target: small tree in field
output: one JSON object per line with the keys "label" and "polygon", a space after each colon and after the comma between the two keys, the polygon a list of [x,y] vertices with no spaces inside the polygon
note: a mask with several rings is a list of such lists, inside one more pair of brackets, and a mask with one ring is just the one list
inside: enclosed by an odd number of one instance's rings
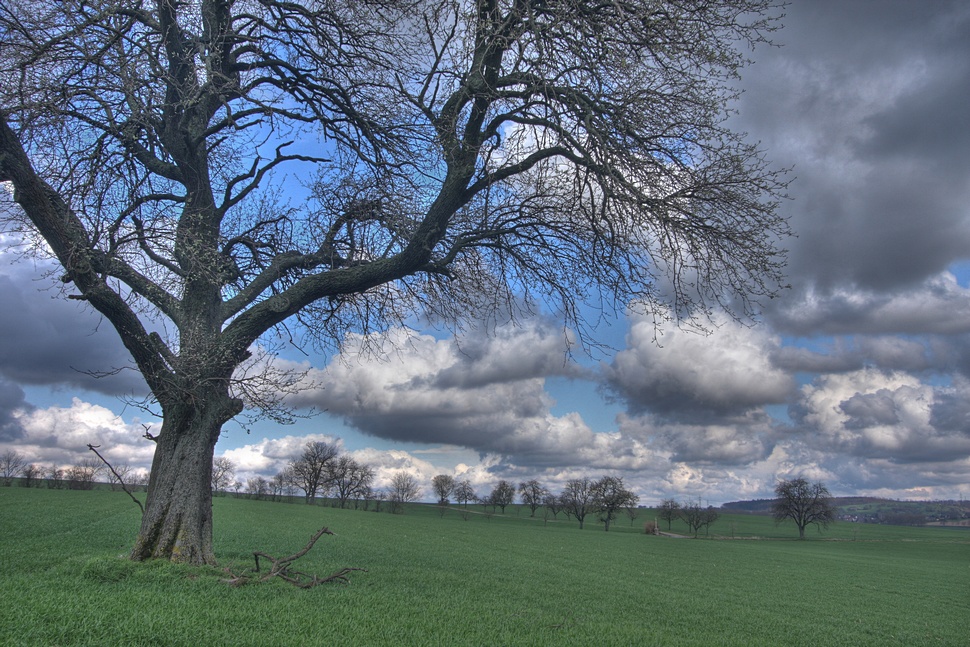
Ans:
{"label": "small tree in field", "polygon": [[502,514],[504,514],[506,507],[514,502],[516,491],[514,484],[506,480],[500,480],[491,493],[489,498],[493,506],[497,506],[501,508]]}
{"label": "small tree in field", "polygon": [[330,483],[328,468],[331,462],[335,460],[338,454],[338,449],[336,445],[320,441],[310,441],[305,446],[301,454],[289,464],[287,469],[294,479],[294,485],[304,491],[305,500],[306,504],[312,504],[318,494],[326,491]]}
{"label": "small tree in field", "polygon": [[716,522],[720,515],[718,511],[712,506],[703,507],[699,499],[696,501],[689,501],[680,507],[679,512],[681,517],[696,538],[701,529],[706,528]]}
{"label": "small tree in field", "polygon": [[455,489],[456,485],[454,477],[444,474],[439,474],[432,478],[432,488],[438,500],[439,505],[447,505],[449,497]]}
{"label": "small tree in field", "polygon": [[595,503],[599,519],[604,525],[605,530],[608,531],[612,522],[616,517],[619,511],[628,508],[634,508],[640,498],[631,491],[626,489],[621,477],[605,476],[593,484]]}
{"label": "small tree in field", "polygon": [[25,487],[38,487],[43,474],[43,470],[41,466],[34,464],[29,464],[24,466],[21,472],[21,485]]}
{"label": "small tree in field", "polygon": [[596,509],[594,482],[588,477],[577,478],[567,482],[561,495],[562,509],[575,518],[579,523],[579,528],[583,529],[586,515]]}
{"label": "small tree in field", "polygon": [[468,503],[471,501],[475,501],[476,497],[474,489],[469,480],[465,479],[457,483],[455,487],[454,494],[457,502],[467,509]]}
{"label": "small tree in field", "polygon": [[224,456],[214,458],[211,481],[213,492],[224,492],[229,489],[235,478],[236,465],[232,460]]}
{"label": "small tree in field", "polygon": [[388,498],[391,505],[391,511],[396,514],[404,512],[404,505],[418,499],[421,495],[421,489],[416,479],[411,473],[401,471],[395,474],[392,478]]}
{"label": "small tree in field", "polygon": [[802,477],[789,480],[782,480],[775,486],[776,501],[772,504],[773,517],[778,524],[790,519],[794,521],[799,531],[799,539],[805,540],[805,528],[814,523],[819,529],[827,528],[829,524],[835,522],[837,510],[826,487],[820,482],[810,483]]}
{"label": "small tree in field", "polygon": [[[211,470],[215,448],[224,424],[246,412],[289,422],[286,395],[301,388],[300,375],[273,367],[280,336],[333,350],[350,334],[380,332],[423,314],[455,331],[469,320],[512,319],[534,313],[540,300],[585,340],[595,344],[583,305],[702,317],[716,307],[747,319],[783,287],[785,219],[776,210],[787,180],[743,134],[730,131],[727,122],[748,48],[768,41],[782,0],[663,1],[261,0],[0,0],[0,231],[19,236],[24,251],[57,263],[56,279],[69,297],[84,301],[116,331],[151,395],[141,405],[161,413],[145,510],[130,558],[213,563]],[[279,334],[289,325],[301,334]]]}
{"label": "small tree in field", "polygon": [[680,503],[672,498],[662,500],[658,515],[660,519],[666,521],[668,524],[668,531],[671,530],[672,521],[680,517]]}
{"label": "small tree in field", "polygon": [[534,517],[537,509],[543,504],[545,497],[549,495],[549,491],[536,480],[534,479],[519,484],[519,491],[522,502],[530,508],[530,516]]}
{"label": "small tree in field", "polygon": [[9,487],[12,484],[13,478],[17,476],[27,464],[27,460],[22,453],[9,449],[0,454],[0,478],[2,478],[4,485]]}

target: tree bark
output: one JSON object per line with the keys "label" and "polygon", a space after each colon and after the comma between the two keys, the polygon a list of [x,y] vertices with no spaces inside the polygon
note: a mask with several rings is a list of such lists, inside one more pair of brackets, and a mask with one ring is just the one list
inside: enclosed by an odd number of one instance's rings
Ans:
{"label": "tree bark", "polygon": [[161,433],[156,437],[157,446],[153,460],[147,500],[140,530],[130,557],[136,561],[159,558],[197,565],[216,564],[213,546],[211,474],[214,449],[223,423],[237,413],[242,404],[224,394],[216,399],[203,399],[198,403],[193,403],[194,398],[186,397],[189,402],[173,406],[166,411]]}

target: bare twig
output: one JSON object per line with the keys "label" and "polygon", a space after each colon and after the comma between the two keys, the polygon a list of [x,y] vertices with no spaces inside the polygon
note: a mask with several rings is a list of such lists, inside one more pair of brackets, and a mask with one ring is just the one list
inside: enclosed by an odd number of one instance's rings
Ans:
{"label": "bare twig", "polygon": [[[254,551],[255,567],[254,573],[260,573],[260,557],[270,561],[272,565],[268,572],[259,578],[258,582],[265,582],[275,577],[279,577],[285,581],[301,588],[310,588],[324,583],[336,581],[349,584],[348,574],[354,571],[366,571],[366,569],[354,567],[345,567],[325,577],[321,577],[289,569],[291,564],[308,553],[323,534],[334,535],[326,526],[315,533],[306,546],[295,554],[285,557],[275,558],[261,551]],[[244,575],[237,575],[226,569],[227,574],[231,576],[222,581],[232,586],[241,586],[248,583],[252,579]]]}
{"label": "bare twig", "polygon": [[86,446],[99,457],[118,480],[122,488],[132,499],[138,506],[144,516],[144,508],[142,504],[127,487],[122,478],[113,467],[96,449],[101,446],[89,444]]}

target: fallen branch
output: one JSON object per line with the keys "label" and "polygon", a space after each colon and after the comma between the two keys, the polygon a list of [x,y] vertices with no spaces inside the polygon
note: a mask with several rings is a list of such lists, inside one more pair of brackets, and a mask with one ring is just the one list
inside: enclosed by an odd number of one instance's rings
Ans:
{"label": "fallen branch", "polygon": [[128,488],[124,482],[121,476],[117,473],[113,467],[96,449],[99,445],[88,444],[87,447],[98,456],[98,457],[108,468],[117,479],[123,489],[139,507],[144,516],[144,508],[142,504],[133,494]]}
{"label": "fallen branch", "polygon": [[[260,556],[272,564],[268,572],[258,578],[257,582],[265,582],[273,578],[278,577],[300,588],[309,588],[328,582],[335,582],[349,583],[348,574],[355,571],[366,571],[366,569],[353,567],[345,567],[325,577],[321,577],[290,569],[292,563],[309,552],[320,537],[325,534],[334,535],[326,526],[318,530],[303,549],[292,555],[286,557],[276,558],[260,551],[254,551],[255,567],[255,573],[260,573]],[[226,573],[232,576],[222,581],[233,586],[241,586],[250,582],[253,578],[243,575],[236,575],[226,568]]]}

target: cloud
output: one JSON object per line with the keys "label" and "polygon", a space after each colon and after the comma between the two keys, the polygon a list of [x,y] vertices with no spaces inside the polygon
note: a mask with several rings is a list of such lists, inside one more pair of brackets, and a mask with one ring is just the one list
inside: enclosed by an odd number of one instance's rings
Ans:
{"label": "cloud", "polygon": [[787,9],[786,27],[776,35],[783,47],[757,51],[758,63],[745,72],[738,127],[751,133],[781,166],[795,165],[796,179],[790,188],[792,200],[782,205],[798,238],[791,241],[789,276],[796,291],[813,290],[825,292],[847,285],[878,292],[891,292],[916,285],[966,257],[970,244],[970,150],[967,106],[970,98],[970,11],[964,1],[934,2],[932,6],[903,1],[853,2],[814,0],[794,3]]}
{"label": "cloud", "polygon": [[717,416],[736,415],[765,405],[784,402],[793,389],[794,383],[789,375],[772,365],[771,356],[779,349],[780,341],[761,327],[745,327],[728,321],[718,326],[708,335],[675,328],[668,329],[656,344],[653,321],[633,318],[626,342],[626,348],[617,353],[612,363],[603,370],[610,391],[634,413],[650,412],[677,420],[705,421]]}
{"label": "cloud", "polygon": [[[132,366],[132,360],[111,326],[89,307],[78,301],[69,301],[57,292],[50,283],[35,277],[51,271],[43,263],[38,267],[20,261],[0,274],[0,302],[4,306],[0,311],[0,337],[5,341],[0,348],[0,375],[21,384],[79,388],[112,395],[147,392],[145,384],[138,371],[128,369],[113,373],[117,369]],[[99,379],[90,373],[112,373]],[[0,254],[0,261],[9,260],[10,254]]]}
{"label": "cloud", "polygon": [[96,458],[87,448],[88,444],[100,446],[98,451],[114,466],[126,465],[146,469],[150,466],[155,445],[142,437],[144,430],[137,418],[128,423],[109,409],[74,398],[69,407],[23,408],[14,411],[13,415],[19,434],[16,443],[17,450],[24,454],[32,462],[62,466],[71,465],[85,459]]}
{"label": "cloud", "polygon": [[952,272],[945,271],[933,275],[918,284],[891,291],[878,291],[845,285],[825,293],[809,290],[772,312],[769,317],[771,323],[779,332],[800,336],[847,334],[925,334],[954,335],[970,333],[970,289],[961,286]]}
{"label": "cloud", "polygon": [[379,360],[362,362],[355,360],[366,339],[355,335],[347,338],[342,356],[333,360],[325,370],[311,370],[308,380],[320,386],[292,398],[291,404],[324,409],[366,434],[390,440],[467,446],[481,452],[524,455],[535,463],[568,459],[593,442],[595,435],[578,414],[551,415],[552,400],[545,389],[545,375],[574,375],[578,370],[564,360],[562,338],[531,327],[505,327],[489,338],[465,339],[459,343],[399,329],[388,333],[387,345],[397,349]]}
{"label": "cloud", "polygon": [[808,447],[834,455],[878,460],[894,464],[946,462],[959,461],[970,457],[970,430],[966,427],[954,429],[952,423],[943,427],[934,426],[934,420],[954,419],[953,400],[957,392],[962,397],[970,394],[965,382],[953,389],[942,389],[923,383],[907,373],[866,369],[844,374],[823,376],[803,387],[801,400],[793,405],[790,412],[794,423],[794,436]]}

